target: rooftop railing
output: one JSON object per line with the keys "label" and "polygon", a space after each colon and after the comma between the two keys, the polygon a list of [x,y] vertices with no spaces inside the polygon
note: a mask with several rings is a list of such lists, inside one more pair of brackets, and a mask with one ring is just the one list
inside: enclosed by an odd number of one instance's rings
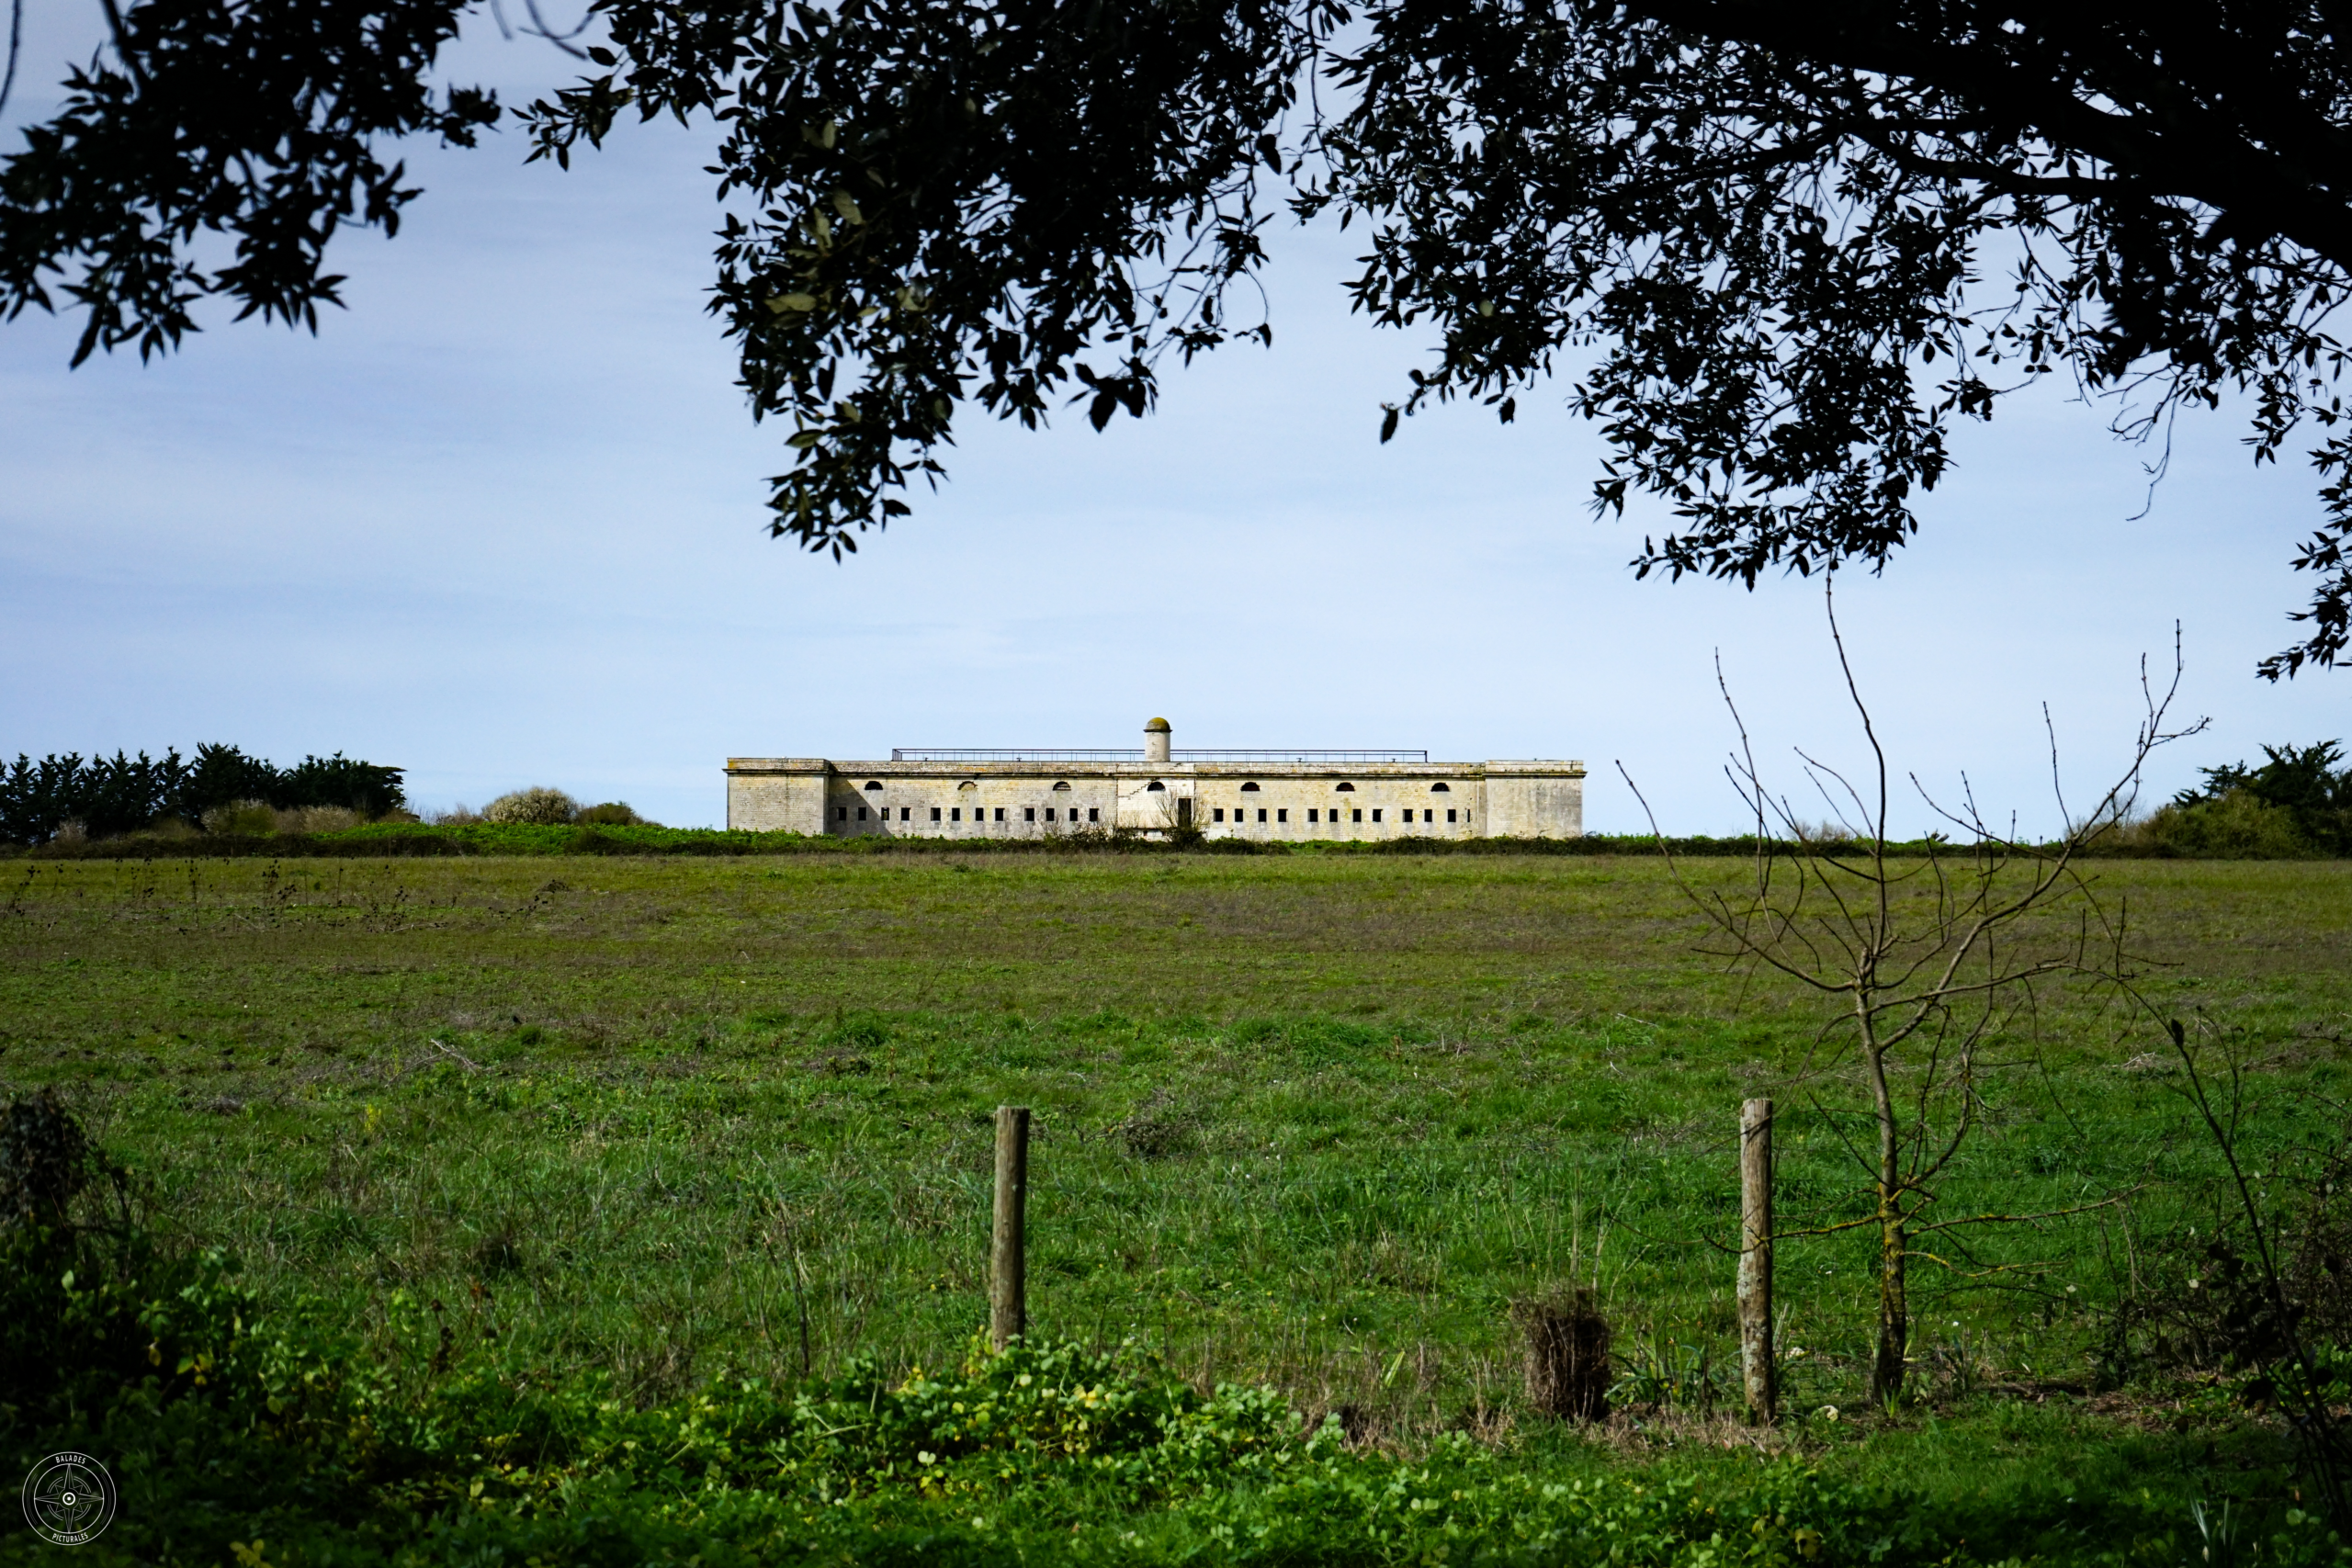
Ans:
{"label": "rooftop railing", "polygon": [[[893,762],[1034,761],[1141,761],[1148,760],[1143,749],[1031,748],[893,748],[890,758]],[[1318,750],[1176,749],[1171,751],[1170,761],[1246,761],[1321,763],[1428,763],[1428,750],[1414,749]]]}

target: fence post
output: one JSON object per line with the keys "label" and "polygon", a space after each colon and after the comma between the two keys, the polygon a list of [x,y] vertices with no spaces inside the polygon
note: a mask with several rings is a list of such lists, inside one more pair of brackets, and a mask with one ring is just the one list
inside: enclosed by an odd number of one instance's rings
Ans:
{"label": "fence post", "polygon": [[996,1144],[992,1241],[990,1258],[990,1347],[1001,1352],[1010,1339],[1025,1335],[1025,1199],[1030,1111],[1027,1107],[1000,1106],[995,1114]]}
{"label": "fence post", "polygon": [[1744,1393],[1750,1419],[1769,1426],[1777,1420],[1777,1395],[1772,1314],[1772,1171],[1771,1150],[1772,1101],[1767,1098],[1745,1100],[1741,1116],[1742,1231],[1737,1280]]}

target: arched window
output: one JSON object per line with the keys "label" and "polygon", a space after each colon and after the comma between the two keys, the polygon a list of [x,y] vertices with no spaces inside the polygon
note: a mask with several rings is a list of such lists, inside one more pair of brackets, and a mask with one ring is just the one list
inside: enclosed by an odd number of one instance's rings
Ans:
{"label": "arched window", "polygon": [[974,791],[977,787],[976,783],[970,780],[961,782],[958,786],[959,791]]}
{"label": "arched window", "polygon": [[877,792],[882,791],[884,787],[880,781],[869,781],[864,786],[864,790],[870,792]]}
{"label": "arched window", "polygon": [[1239,786],[1241,791],[1247,793],[1260,792],[1260,785],[1255,782],[1247,782]]}
{"label": "arched window", "polygon": [[1431,793],[1450,793],[1450,786],[1445,782],[1439,782],[1432,784]]}
{"label": "arched window", "polygon": [[1342,782],[1336,785],[1336,791],[1352,793],[1355,787],[1351,783]]}
{"label": "arched window", "polygon": [[1054,792],[1069,792],[1072,786],[1068,781],[1058,781],[1051,786]]}
{"label": "arched window", "polygon": [[1159,781],[1154,780],[1147,785],[1147,792],[1163,792],[1166,786]]}

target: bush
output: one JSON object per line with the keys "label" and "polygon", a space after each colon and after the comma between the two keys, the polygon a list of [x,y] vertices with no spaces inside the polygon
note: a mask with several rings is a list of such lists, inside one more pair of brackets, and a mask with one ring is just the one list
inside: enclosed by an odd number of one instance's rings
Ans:
{"label": "bush", "polygon": [[2339,741],[2326,741],[2309,746],[2263,746],[2267,761],[2256,767],[2234,762],[2203,770],[2203,787],[2184,791],[2145,820],[2124,827],[2117,846],[2129,852],[2223,858],[2305,858],[2352,854],[2352,766],[2345,766]]}
{"label": "bush", "polygon": [[579,804],[564,791],[549,787],[535,786],[514,791],[495,798],[483,809],[483,818],[491,823],[527,825],[560,825],[571,823],[579,815]]}
{"label": "bush", "polygon": [[610,802],[582,808],[573,820],[583,826],[660,826],[641,817],[627,802]]}
{"label": "bush", "polygon": [[2232,790],[2218,797],[2170,802],[2147,818],[2122,827],[2116,835],[2117,848],[2157,856],[2240,859],[2292,859],[2312,857],[2315,849],[2298,830],[2294,817],[2285,808],[2263,800],[2246,790]]}
{"label": "bush", "polygon": [[206,832],[228,836],[253,837],[269,836],[277,831],[277,813],[266,802],[251,798],[236,800],[214,807],[203,814],[201,825]]}

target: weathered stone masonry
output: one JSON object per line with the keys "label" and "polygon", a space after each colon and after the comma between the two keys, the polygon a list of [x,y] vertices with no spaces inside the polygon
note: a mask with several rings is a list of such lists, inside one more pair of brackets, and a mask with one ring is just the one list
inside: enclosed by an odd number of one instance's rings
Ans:
{"label": "weathered stone masonry", "polygon": [[1035,838],[1116,828],[1157,833],[1193,823],[1210,836],[1291,840],[1396,838],[1573,837],[1582,834],[1583,764],[1575,761],[1491,761],[1480,763],[1370,760],[1419,753],[1177,753],[1166,720],[1154,719],[1140,752],[933,753],[868,761],[800,758],[738,758],[728,761],[728,824],[730,829],[820,834],[966,838]]}

